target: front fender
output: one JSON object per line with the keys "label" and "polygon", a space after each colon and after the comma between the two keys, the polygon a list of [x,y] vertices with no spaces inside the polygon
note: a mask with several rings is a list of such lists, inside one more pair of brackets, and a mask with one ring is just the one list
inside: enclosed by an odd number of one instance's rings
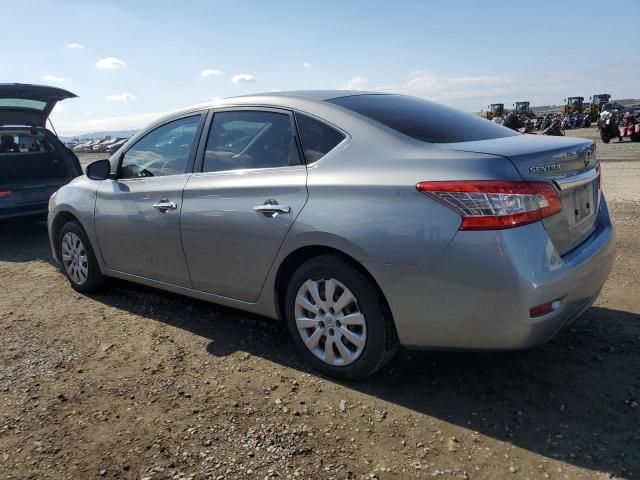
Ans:
{"label": "front fender", "polygon": [[48,214],[48,219],[47,223],[50,243],[55,260],[59,261],[55,244],[55,234],[60,226],[59,223],[61,216],[67,214],[73,217],[80,223],[87,235],[94,251],[101,270],[103,270],[103,263],[102,256],[99,250],[97,239],[95,235],[94,217],[97,189],[100,183],[83,176],[76,179],[58,190],[53,205]]}

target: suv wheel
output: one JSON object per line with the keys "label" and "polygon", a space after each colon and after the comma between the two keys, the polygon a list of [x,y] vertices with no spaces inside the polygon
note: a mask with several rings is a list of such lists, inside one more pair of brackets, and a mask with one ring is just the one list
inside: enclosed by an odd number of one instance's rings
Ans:
{"label": "suv wheel", "polygon": [[79,223],[75,221],[65,223],[60,231],[58,239],[58,247],[59,257],[62,263],[62,268],[70,283],[73,289],[82,293],[89,293],[97,290],[104,284],[104,278],[101,273],[89,241],[83,229]]}
{"label": "suv wheel", "polygon": [[291,278],[286,295],[286,317],[289,330],[299,351],[315,368],[330,376],[345,379],[357,379],[367,377],[383,366],[393,355],[397,349],[397,341],[388,309],[378,289],[369,278],[349,262],[337,255],[324,255],[312,259],[301,265]]}

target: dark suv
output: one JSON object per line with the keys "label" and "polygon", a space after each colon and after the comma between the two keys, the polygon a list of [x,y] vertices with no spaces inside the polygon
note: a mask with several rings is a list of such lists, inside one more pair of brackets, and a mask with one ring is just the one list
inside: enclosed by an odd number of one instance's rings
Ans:
{"label": "dark suv", "polygon": [[0,220],[25,216],[46,215],[48,199],[57,189],[83,173],[77,156],[60,141],[56,134],[46,128],[46,122],[56,102],[77,96],[73,93],[54,87],[23,84],[0,84]]}

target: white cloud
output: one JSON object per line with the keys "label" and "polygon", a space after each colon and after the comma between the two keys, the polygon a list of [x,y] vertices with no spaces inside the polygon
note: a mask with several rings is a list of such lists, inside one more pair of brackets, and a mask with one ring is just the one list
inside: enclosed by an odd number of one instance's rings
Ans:
{"label": "white cloud", "polygon": [[132,100],[136,98],[136,96],[130,93],[129,93],[123,92],[125,93],[109,95],[105,98],[110,101],[117,101],[126,102],[130,100]]}
{"label": "white cloud", "polygon": [[66,44],[66,48],[75,49],[83,49],[85,48],[84,45],[83,45],[79,43],[74,42]]}
{"label": "white cloud", "polygon": [[42,81],[61,83],[65,82],[69,79],[67,79],[63,77],[57,76],[51,74],[47,74],[42,77]]}
{"label": "white cloud", "polygon": [[200,76],[204,78],[214,76],[219,76],[224,74],[224,72],[220,70],[207,68],[202,70],[201,69]]}
{"label": "white cloud", "polygon": [[309,64],[311,63],[305,62],[302,64],[304,66],[302,67],[309,68],[313,65]]}
{"label": "white cloud", "polygon": [[358,77],[354,77],[339,87],[340,89],[345,90],[366,90],[371,89],[368,78],[364,77]]}
{"label": "white cloud", "polygon": [[251,83],[256,82],[257,78],[253,75],[247,74],[236,74],[231,78],[231,82],[235,84],[244,83]]}
{"label": "white cloud", "polygon": [[[403,82],[386,85],[374,85],[366,77],[355,77],[340,85],[340,89],[351,89],[398,93],[416,96],[436,101],[468,111],[479,111],[486,108],[489,103],[503,102],[508,108],[516,101],[531,101],[532,105],[561,105],[567,96],[575,93],[587,96],[601,91],[608,92],[613,84],[617,90],[609,92],[616,98],[630,98],[636,96],[640,88],[640,63],[637,58],[613,64],[604,65],[576,71],[540,70],[535,72],[507,73],[496,75],[444,76],[431,71],[420,70],[411,72]],[[619,81],[621,77],[628,79],[623,88]]]}
{"label": "white cloud", "polygon": [[109,70],[118,69],[125,66],[127,64],[124,61],[114,57],[107,57],[101,59],[96,63],[96,67],[100,69],[105,69]]}
{"label": "white cloud", "polygon": [[78,121],[71,122],[65,121],[55,117],[52,120],[58,133],[63,136],[72,136],[101,131],[128,130],[137,130],[147,125],[165,115],[163,111],[153,113],[143,113],[126,116],[121,116],[96,119],[89,119],[83,118]]}

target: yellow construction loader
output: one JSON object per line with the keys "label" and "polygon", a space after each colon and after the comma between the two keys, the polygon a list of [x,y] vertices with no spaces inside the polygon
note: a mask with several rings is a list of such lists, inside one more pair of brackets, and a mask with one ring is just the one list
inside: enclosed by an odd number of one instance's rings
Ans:
{"label": "yellow construction loader", "polygon": [[498,116],[503,116],[504,114],[504,104],[502,103],[498,103],[494,104],[489,104],[488,109],[486,112],[486,117],[488,120],[492,120],[494,118]]}

